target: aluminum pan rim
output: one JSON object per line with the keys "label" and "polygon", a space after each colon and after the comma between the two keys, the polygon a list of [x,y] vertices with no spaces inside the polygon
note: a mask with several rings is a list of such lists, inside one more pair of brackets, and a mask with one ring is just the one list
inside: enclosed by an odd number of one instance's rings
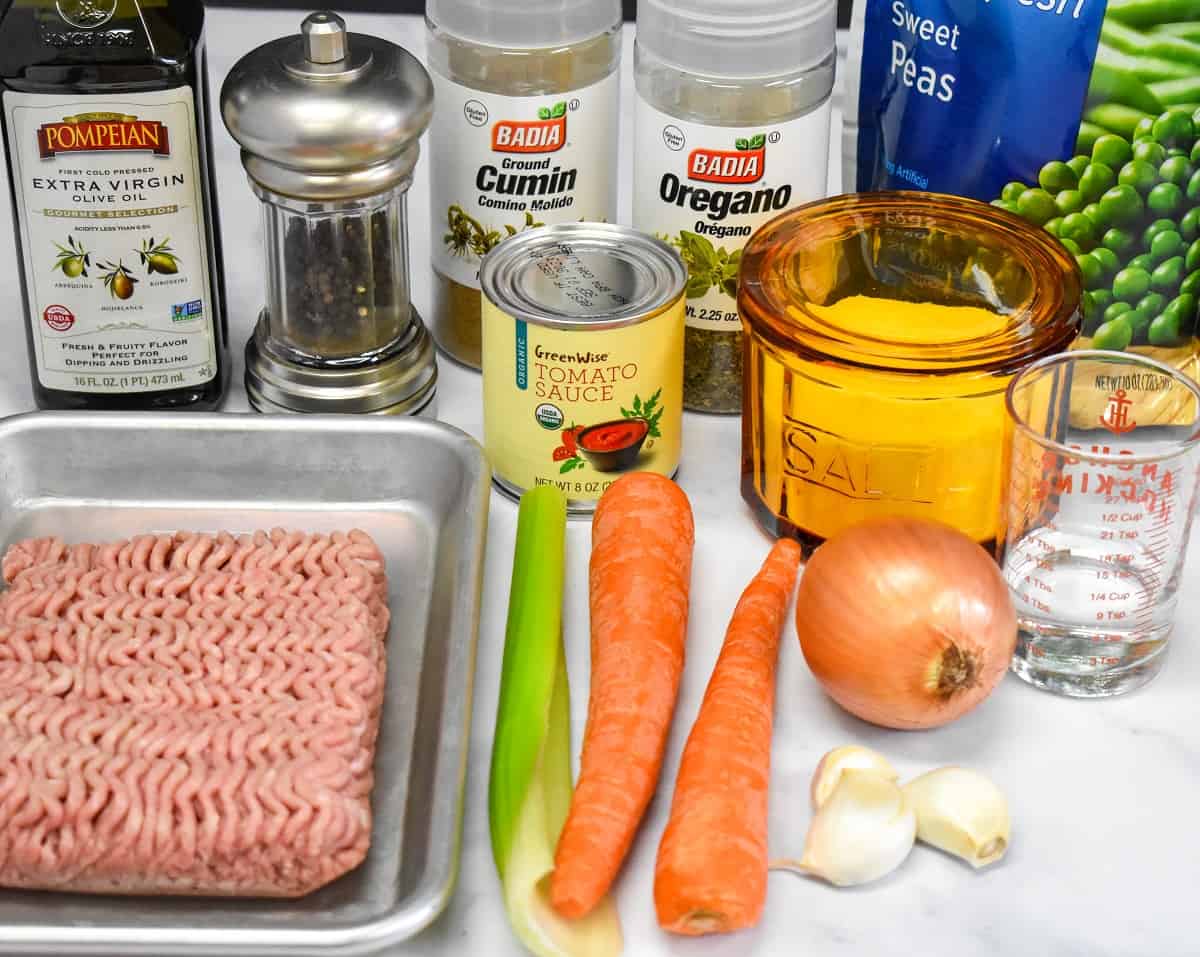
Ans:
{"label": "aluminum pan rim", "polygon": [[344,434],[348,427],[381,435],[403,432],[424,433],[448,442],[464,459],[471,494],[463,503],[465,527],[470,531],[465,563],[459,565],[446,671],[446,687],[439,718],[443,723],[449,714],[459,715],[463,729],[456,760],[438,763],[433,789],[454,799],[431,803],[429,831],[449,832],[449,857],[431,862],[397,913],[327,929],[267,930],[260,928],[179,928],[126,926],[6,924],[0,937],[0,954],[87,955],[91,957],[134,957],[138,955],[193,957],[320,957],[370,957],[423,931],[443,913],[454,892],[459,870],[475,664],[491,474],[480,443],[460,429],[444,423],[412,418],[347,417],[338,415],[316,415],[142,412],[52,412],[23,413],[0,419],[0,442],[11,434],[33,430],[79,428],[97,430],[137,427],[149,432],[167,430],[326,433]]}

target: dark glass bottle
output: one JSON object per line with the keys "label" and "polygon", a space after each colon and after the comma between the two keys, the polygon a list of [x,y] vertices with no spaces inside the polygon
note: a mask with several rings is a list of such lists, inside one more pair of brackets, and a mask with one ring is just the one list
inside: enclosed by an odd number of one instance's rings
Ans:
{"label": "dark glass bottle", "polygon": [[0,0],[0,108],[13,202],[33,389],[39,407],[65,409],[213,409],[222,401],[229,378],[224,280],[213,176],[203,30],[205,5],[197,0]]}

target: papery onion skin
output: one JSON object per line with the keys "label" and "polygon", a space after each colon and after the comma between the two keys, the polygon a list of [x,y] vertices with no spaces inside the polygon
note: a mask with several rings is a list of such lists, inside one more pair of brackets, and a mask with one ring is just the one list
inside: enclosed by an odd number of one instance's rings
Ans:
{"label": "papery onion skin", "polygon": [[870,521],[851,528],[818,547],[801,577],[796,606],[797,631],[807,664],[826,692],[845,710],[875,725],[902,730],[934,728],[949,723],[970,711],[989,695],[1007,671],[1017,640],[1017,622],[1009,591],[997,565],[982,547],[951,527],[925,520],[897,517]]}

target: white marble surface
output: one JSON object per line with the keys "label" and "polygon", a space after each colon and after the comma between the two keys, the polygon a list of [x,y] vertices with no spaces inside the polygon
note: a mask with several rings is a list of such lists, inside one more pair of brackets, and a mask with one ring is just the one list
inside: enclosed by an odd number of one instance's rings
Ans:
{"label": "white marble surface", "polygon": [[[923,733],[888,733],[845,715],[824,696],[808,673],[790,628],[781,652],[771,800],[771,846],[775,856],[799,855],[808,822],[807,777],[824,750],[853,740],[889,754],[906,776],[945,763],[963,763],[990,772],[1010,795],[1014,820],[1012,851],[1001,865],[980,873],[934,851],[918,847],[901,871],[881,883],[848,892],[786,875],[772,875],[766,915],[758,930],[724,939],[674,940],[657,930],[652,903],[653,863],[680,751],[702,695],[731,607],[768,546],[738,494],[738,421],[689,415],[685,423],[682,483],[695,505],[697,536],[688,665],[660,789],[616,888],[630,957],[764,957],[919,954],[923,957],[977,957],[999,954],[1190,956],[1200,953],[1193,920],[1200,883],[1200,825],[1190,817],[1200,794],[1200,587],[1200,553],[1189,564],[1175,647],[1164,675],[1147,689],[1117,700],[1079,702],[1039,693],[1011,676],[979,710],[947,729]],[[523,952],[507,930],[489,849],[486,816],[486,777],[497,692],[516,507],[493,493],[460,882],[450,909],[433,927],[400,950],[404,955],[515,957]],[[215,136],[236,371],[229,411],[245,411],[240,352],[260,304],[263,268],[257,206],[243,179],[235,148],[218,121]],[[31,408],[8,201],[0,202],[0,261],[10,265],[9,278],[0,288],[0,415]],[[585,574],[589,540],[588,524],[574,521],[569,530],[568,589],[565,612],[576,748],[585,715],[588,666]],[[211,72],[214,92],[235,59],[257,44],[298,27],[299,14],[215,10],[210,21]],[[481,430],[479,377],[443,361],[440,394],[441,417],[477,436]],[[420,164],[410,203],[415,298],[420,308],[430,301],[427,265],[428,161]],[[420,24],[413,17],[355,16],[351,28],[388,37],[419,53],[424,50]],[[623,115],[623,151],[628,169],[629,109]],[[627,174],[620,193],[627,222],[629,194]]]}

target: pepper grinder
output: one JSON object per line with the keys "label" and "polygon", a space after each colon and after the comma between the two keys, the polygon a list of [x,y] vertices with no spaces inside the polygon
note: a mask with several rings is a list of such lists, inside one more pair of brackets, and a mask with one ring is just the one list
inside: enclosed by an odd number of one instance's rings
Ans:
{"label": "pepper grinder", "polygon": [[419,152],[418,139],[432,118],[433,90],[429,74],[411,53],[383,39],[348,32],[342,18],[328,11],[308,15],[299,34],[269,42],[243,57],[229,73],[220,95],[224,124],[242,149],[242,161],[253,190],[262,203],[267,259],[267,301],[246,350],[246,391],[257,411],[432,414],[437,378],[434,345],[410,299],[406,198]]}

